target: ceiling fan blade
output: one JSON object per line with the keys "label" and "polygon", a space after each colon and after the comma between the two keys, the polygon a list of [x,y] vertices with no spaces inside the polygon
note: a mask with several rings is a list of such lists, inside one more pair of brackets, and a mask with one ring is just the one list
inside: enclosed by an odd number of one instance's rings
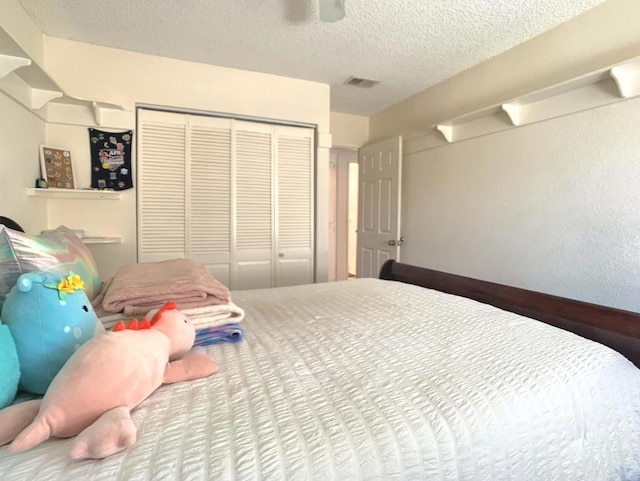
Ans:
{"label": "ceiling fan blade", "polygon": [[345,14],[345,0],[319,0],[319,10],[320,20],[324,22],[335,22],[344,18]]}

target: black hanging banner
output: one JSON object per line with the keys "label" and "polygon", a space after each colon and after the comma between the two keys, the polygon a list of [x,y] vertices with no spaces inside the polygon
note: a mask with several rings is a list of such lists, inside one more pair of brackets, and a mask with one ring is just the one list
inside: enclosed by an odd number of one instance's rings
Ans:
{"label": "black hanging banner", "polygon": [[131,148],[133,131],[128,131],[115,133],[89,128],[92,172],[91,179],[91,187],[98,189],[112,189],[117,191],[129,189],[133,187],[131,168]]}

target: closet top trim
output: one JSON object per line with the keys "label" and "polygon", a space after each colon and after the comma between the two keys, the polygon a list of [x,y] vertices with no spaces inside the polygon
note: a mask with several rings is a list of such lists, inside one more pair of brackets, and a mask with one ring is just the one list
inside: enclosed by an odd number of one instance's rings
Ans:
{"label": "closet top trim", "polygon": [[166,112],[188,114],[222,118],[228,118],[232,119],[266,123],[271,124],[317,129],[317,124],[282,120],[267,118],[234,114],[219,112],[207,111],[195,109],[168,107],[149,104],[137,103],[136,106],[136,113],[140,109],[152,110]]}

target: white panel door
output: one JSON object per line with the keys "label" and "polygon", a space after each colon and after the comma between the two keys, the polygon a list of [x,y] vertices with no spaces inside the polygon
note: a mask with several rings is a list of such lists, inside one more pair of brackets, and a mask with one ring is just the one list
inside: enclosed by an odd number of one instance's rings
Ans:
{"label": "white panel door", "polygon": [[230,282],[231,250],[231,119],[192,115],[187,115],[187,156],[186,215],[187,223],[186,240],[188,257],[207,267],[218,280],[228,286]]}
{"label": "white panel door", "polygon": [[247,289],[273,287],[274,283],[273,246],[274,231],[273,212],[274,199],[272,158],[274,149],[271,125],[239,121],[234,121],[232,175],[232,198],[234,202],[232,209],[235,213],[232,229],[232,266],[230,288],[235,289]]}
{"label": "white panel door", "polygon": [[275,126],[277,195],[276,200],[276,259],[275,286],[283,286],[313,283],[313,232],[313,169],[314,131],[308,128]]}
{"label": "white panel door", "polygon": [[357,268],[356,273],[357,277],[377,277],[383,263],[390,259],[399,260],[399,249],[402,242],[400,235],[400,201],[402,142],[401,136],[393,138],[365,146],[359,150],[359,206]]}
{"label": "white panel door", "polygon": [[148,262],[187,257],[187,247],[185,242],[186,230],[185,207],[186,157],[186,115],[148,110],[140,110],[138,116],[137,202],[138,228],[138,262]]}

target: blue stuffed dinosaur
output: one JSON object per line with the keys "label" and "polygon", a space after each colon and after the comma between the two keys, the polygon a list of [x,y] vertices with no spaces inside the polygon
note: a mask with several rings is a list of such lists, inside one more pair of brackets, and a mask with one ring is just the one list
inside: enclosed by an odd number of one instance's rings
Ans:
{"label": "blue stuffed dinosaur", "polygon": [[44,394],[54,377],[77,348],[93,337],[97,329],[102,331],[102,325],[99,321],[84,290],[84,283],[80,277],[71,272],[68,276],[43,272],[31,272],[22,275],[7,296],[0,317],[8,327],[14,340],[21,373],[19,387],[25,391],[36,394]]}
{"label": "blue stuffed dinosaur", "polygon": [[4,408],[12,403],[17,392],[20,375],[20,371],[18,358],[15,343],[8,327],[0,322],[0,409]]}

